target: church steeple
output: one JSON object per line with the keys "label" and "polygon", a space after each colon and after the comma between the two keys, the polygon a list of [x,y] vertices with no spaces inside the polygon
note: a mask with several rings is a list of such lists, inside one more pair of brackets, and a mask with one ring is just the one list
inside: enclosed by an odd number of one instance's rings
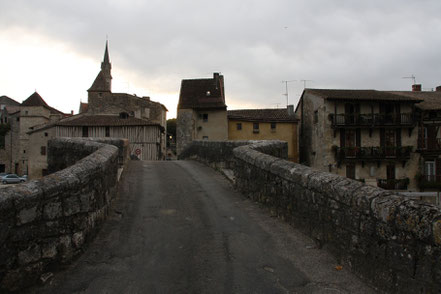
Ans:
{"label": "church steeple", "polygon": [[106,41],[105,51],[104,56],[103,62],[101,64],[101,70],[97,76],[94,82],[88,92],[111,92],[111,82],[112,78],[111,73],[111,65],[108,50],[108,41]]}
{"label": "church steeple", "polygon": [[101,69],[104,70],[109,70],[109,74],[110,73],[111,67],[109,56],[108,49],[108,42],[106,39],[106,43],[104,57],[103,62],[101,64]]}

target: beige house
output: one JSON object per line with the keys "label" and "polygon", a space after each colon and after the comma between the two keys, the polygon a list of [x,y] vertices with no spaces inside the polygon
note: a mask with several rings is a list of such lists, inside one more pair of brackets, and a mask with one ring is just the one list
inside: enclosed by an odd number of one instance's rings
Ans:
{"label": "beige house", "polygon": [[225,103],[224,77],[218,73],[214,73],[213,78],[203,79],[192,79],[182,80],[179,100],[177,112],[176,147],[178,156],[185,145],[194,140],[227,140],[228,136],[227,107]]}
{"label": "beige house", "polygon": [[5,150],[7,154],[5,162],[1,162],[5,167],[5,172],[20,174],[18,175],[28,174],[29,168],[28,162],[30,157],[30,150],[33,146],[29,144],[29,136],[28,132],[32,130],[35,126],[51,123],[68,116],[70,114],[65,114],[49,106],[37,92],[35,92],[18,106],[6,106],[2,111],[2,123],[6,123],[10,125],[10,130],[5,137]]}
{"label": "beige house", "polygon": [[300,129],[300,162],[317,169],[334,173],[388,189],[404,190],[409,189],[414,190],[418,189],[415,177],[419,169],[419,155],[413,151],[417,149],[418,132],[415,106],[423,99],[416,97],[390,92],[370,90],[341,90],[305,89],[297,106],[296,111],[301,120]]}
{"label": "beige house", "polygon": [[295,162],[298,162],[298,134],[297,136],[298,119],[294,113],[293,106],[291,105],[286,109],[256,109],[230,110],[227,112],[228,120],[228,140],[280,140],[288,142],[288,159]]}

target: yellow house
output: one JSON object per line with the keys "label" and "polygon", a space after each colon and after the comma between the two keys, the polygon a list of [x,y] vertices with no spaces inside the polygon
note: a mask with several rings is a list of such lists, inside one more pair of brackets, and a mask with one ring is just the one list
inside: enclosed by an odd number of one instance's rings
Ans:
{"label": "yellow house", "polygon": [[236,110],[231,110],[227,111],[228,121],[228,140],[280,140],[288,142],[288,159],[295,162],[298,162],[298,141],[297,130],[298,120],[293,110],[293,106],[289,105],[287,109],[258,109]]}

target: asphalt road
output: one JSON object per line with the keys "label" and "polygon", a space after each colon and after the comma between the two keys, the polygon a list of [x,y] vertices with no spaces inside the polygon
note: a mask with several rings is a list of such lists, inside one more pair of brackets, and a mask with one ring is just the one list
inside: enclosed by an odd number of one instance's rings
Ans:
{"label": "asphalt road", "polygon": [[278,219],[270,217],[266,210],[234,191],[227,180],[211,169],[193,161],[168,161],[154,162],[132,161],[126,171],[120,196],[115,202],[113,212],[96,238],[83,255],[64,271],[55,274],[54,278],[43,287],[32,289],[32,293],[268,293],[374,293],[374,291],[348,272],[336,269],[337,263],[325,250],[317,249],[313,241]]}

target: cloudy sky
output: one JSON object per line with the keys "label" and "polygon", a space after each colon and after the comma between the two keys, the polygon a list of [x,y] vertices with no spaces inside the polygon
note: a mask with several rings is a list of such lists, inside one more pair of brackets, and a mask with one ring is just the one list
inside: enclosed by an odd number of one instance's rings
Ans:
{"label": "cloudy sky", "polygon": [[20,102],[37,90],[48,104],[65,112],[78,111],[80,101],[87,102],[87,91],[100,69],[106,39],[108,35],[113,79],[113,92],[123,92],[145,96],[165,104],[169,110],[168,117],[175,117],[181,79],[190,78],[210,78],[214,72],[221,72],[225,78],[226,98],[229,109],[286,107],[284,80],[298,80],[289,82],[289,104],[296,104],[304,86],[299,80],[308,80],[306,86],[312,88],[343,88],[393,90],[409,90],[413,80],[402,78],[414,75],[423,88],[429,90],[441,84],[441,0],[374,0],[364,1],[342,0],[241,0],[205,1],[199,0],[78,0],[74,1],[56,0],[0,0],[0,95],[6,95]]}

